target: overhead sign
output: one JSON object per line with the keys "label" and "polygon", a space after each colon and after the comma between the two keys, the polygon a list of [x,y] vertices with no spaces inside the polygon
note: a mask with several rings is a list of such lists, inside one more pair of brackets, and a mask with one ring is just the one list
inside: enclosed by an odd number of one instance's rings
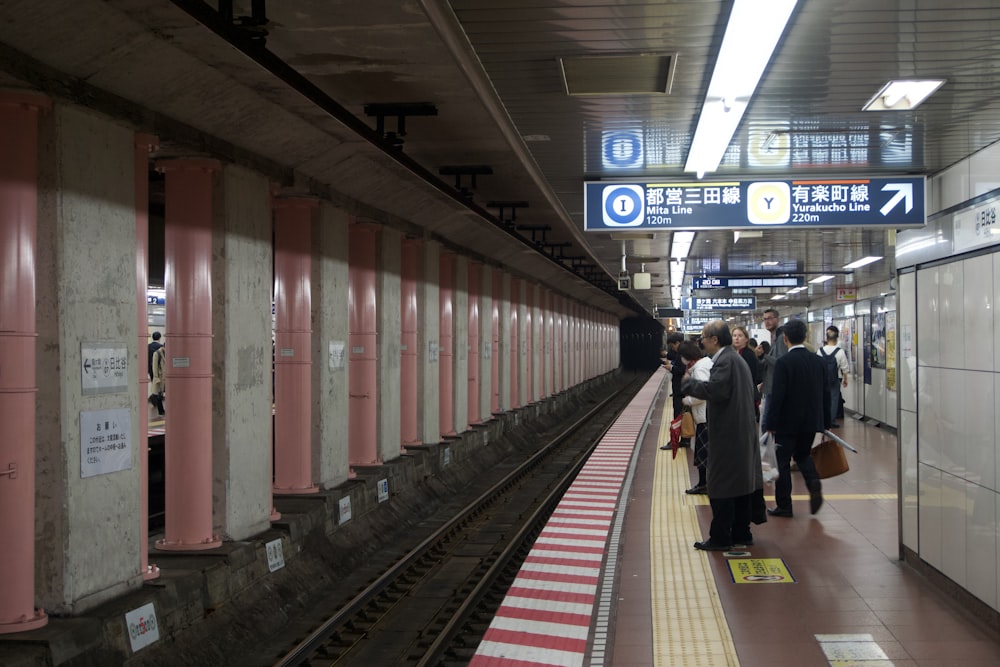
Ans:
{"label": "overhead sign", "polygon": [[732,229],[772,227],[796,228],[843,227],[920,227],[925,225],[925,177],[899,177],[891,178],[771,180],[765,181],[746,181],[623,183],[585,182],[584,226],[586,231],[613,231],[623,229]]}
{"label": "overhead sign", "polygon": [[661,306],[656,308],[655,317],[663,319],[670,318],[683,318],[683,310],[678,308],[664,307]]}
{"label": "overhead sign", "polygon": [[127,346],[123,343],[107,343],[81,342],[81,387],[83,395],[124,392],[128,391],[128,363]]}
{"label": "overhead sign", "polygon": [[738,297],[711,298],[701,297],[687,297],[682,300],[682,306],[684,310],[752,310],[756,308],[756,298],[752,296]]}
{"label": "overhead sign", "polygon": [[800,276],[778,276],[780,277],[738,278],[712,277],[696,277],[692,279],[692,289],[717,289],[730,288],[735,289],[769,287],[796,287],[804,285],[804,278]]}

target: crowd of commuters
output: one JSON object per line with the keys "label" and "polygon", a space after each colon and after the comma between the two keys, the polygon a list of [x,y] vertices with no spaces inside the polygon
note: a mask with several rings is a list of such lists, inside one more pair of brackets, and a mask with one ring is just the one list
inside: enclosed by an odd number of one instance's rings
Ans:
{"label": "crowd of commuters", "polygon": [[[839,330],[832,326],[826,329],[826,344],[814,354],[804,346],[808,328],[804,321],[792,318],[782,326],[778,311],[769,308],[764,314],[764,325],[771,339],[757,342],[742,325],[730,328],[722,319],[706,323],[697,341],[685,341],[682,334],[674,333],[667,337],[666,364],[671,371],[674,415],[690,409],[696,425],[692,460],[698,479],[686,494],[707,494],[713,515],[708,538],[693,545],[699,550],[724,550],[753,545],[752,524],[765,522],[768,517],[793,517],[791,497],[793,459],[809,491],[811,513],[815,514],[823,504],[822,486],[810,454],[816,433],[833,427],[840,401],[840,386],[846,387],[849,368],[845,352],[838,346]],[[773,438],[778,471],[775,487],[775,507],[765,508],[760,446],[764,435]]]}

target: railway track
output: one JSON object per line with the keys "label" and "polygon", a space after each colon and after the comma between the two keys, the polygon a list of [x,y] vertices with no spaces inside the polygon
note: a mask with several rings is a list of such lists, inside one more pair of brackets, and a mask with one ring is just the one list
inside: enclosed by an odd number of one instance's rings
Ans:
{"label": "railway track", "polygon": [[637,378],[549,439],[533,456],[461,510],[451,519],[410,551],[307,636],[295,639],[293,648],[272,663],[277,666],[308,665],[394,665],[466,665],[540,530],[597,443],[645,381]]}

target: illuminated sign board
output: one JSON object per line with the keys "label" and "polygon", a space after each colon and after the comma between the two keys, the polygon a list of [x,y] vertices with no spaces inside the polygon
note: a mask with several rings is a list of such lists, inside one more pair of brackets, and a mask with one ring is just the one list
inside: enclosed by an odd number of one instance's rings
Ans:
{"label": "illuminated sign board", "polygon": [[696,277],[692,279],[692,289],[717,289],[730,288],[734,289],[776,287],[798,287],[804,285],[804,278],[800,276],[782,276],[776,277],[735,278],[715,277]]}
{"label": "illuminated sign board", "polygon": [[586,231],[614,231],[624,229],[732,229],[755,228],[886,227],[897,228],[925,226],[925,177],[899,177],[895,178],[824,179],[742,181],[625,183],[585,182],[584,226]]}
{"label": "illuminated sign board", "polygon": [[746,297],[727,297],[719,298],[697,297],[687,297],[682,300],[682,306],[684,310],[752,310],[756,308],[756,298],[751,296]]}

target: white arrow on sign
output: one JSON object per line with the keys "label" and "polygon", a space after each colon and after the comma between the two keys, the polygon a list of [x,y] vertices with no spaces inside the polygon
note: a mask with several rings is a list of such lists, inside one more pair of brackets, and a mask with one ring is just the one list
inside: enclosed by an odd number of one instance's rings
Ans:
{"label": "white arrow on sign", "polygon": [[909,183],[891,183],[883,186],[882,191],[895,191],[895,193],[889,200],[880,210],[881,214],[885,216],[901,201],[905,199],[905,213],[909,213],[913,207],[913,186]]}

